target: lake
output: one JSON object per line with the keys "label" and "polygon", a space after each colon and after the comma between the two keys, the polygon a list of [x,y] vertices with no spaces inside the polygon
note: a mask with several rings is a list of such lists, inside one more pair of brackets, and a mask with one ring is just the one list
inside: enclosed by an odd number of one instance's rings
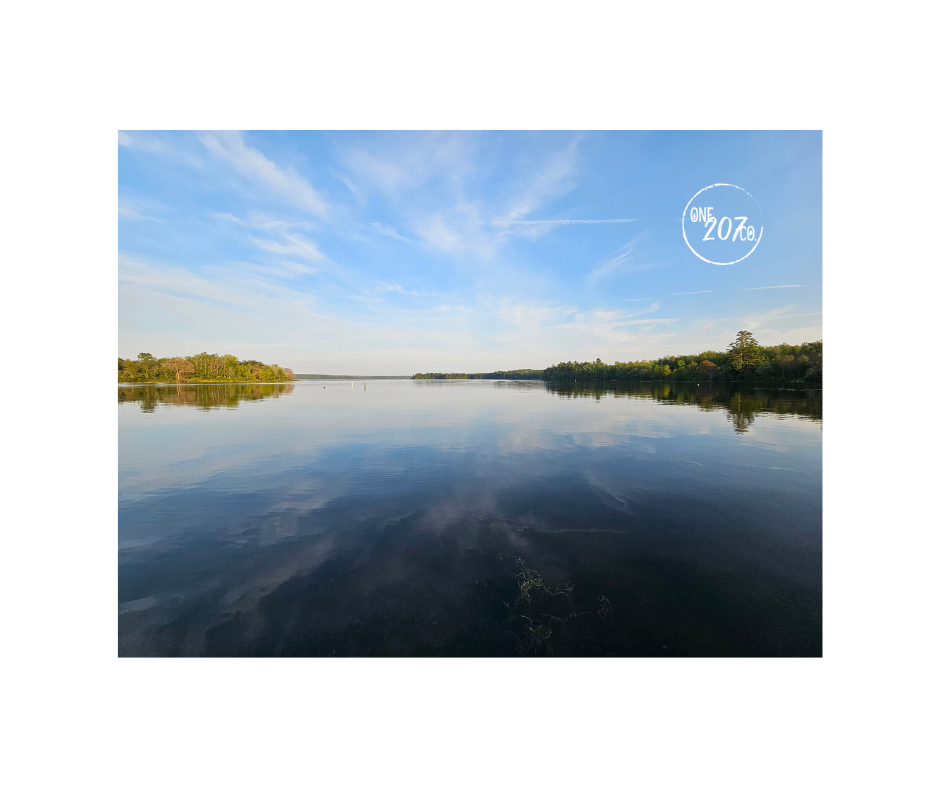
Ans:
{"label": "lake", "polygon": [[287,384],[119,385],[118,643],[120,656],[822,656],[822,391],[727,388],[716,384],[550,385],[540,381],[308,380]]}

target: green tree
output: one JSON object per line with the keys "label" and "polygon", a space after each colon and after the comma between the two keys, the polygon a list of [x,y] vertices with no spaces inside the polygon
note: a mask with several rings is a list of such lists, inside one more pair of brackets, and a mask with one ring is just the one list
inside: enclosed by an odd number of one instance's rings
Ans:
{"label": "green tree", "polygon": [[759,344],[750,331],[742,330],[737,333],[737,337],[728,347],[729,359],[734,370],[747,372],[762,362],[762,356]]}

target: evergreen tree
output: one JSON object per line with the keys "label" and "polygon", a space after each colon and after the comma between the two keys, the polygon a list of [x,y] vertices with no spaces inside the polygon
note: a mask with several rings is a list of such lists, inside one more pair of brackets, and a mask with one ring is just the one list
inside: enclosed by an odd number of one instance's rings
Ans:
{"label": "evergreen tree", "polygon": [[737,338],[729,345],[728,351],[732,368],[736,371],[748,371],[759,365],[762,360],[762,356],[759,344],[750,331],[742,330],[737,333]]}

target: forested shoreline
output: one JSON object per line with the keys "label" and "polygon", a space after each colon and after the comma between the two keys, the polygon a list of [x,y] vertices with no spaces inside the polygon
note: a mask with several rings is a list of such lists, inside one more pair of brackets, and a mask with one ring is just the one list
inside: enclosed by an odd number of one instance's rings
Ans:
{"label": "forested shoreline", "polygon": [[480,373],[417,373],[414,379],[472,379],[476,378],[539,379],[547,381],[615,381],[769,382],[822,387],[822,341],[790,345],[761,346],[749,331],[740,331],[726,351],[707,351],[696,354],[663,357],[658,359],[606,364],[600,359],[584,362],[563,361],[544,370],[516,370],[508,372]]}
{"label": "forested shoreline", "polygon": [[211,354],[203,352],[194,356],[158,358],[148,353],[140,353],[136,360],[118,358],[118,382],[168,382],[172,383],[203,382],[280,382],[294,380],[293,370],[275,364],[269,365],[256,360],[240,360],[234,355]]}
{"label": "forested shoreline", "polygon": [[[529,369],[474,373],[415,373],[413,380],[507,379],[511,380],[580,381],[756,382],[805,385],[822,388],[822,341],[790,345],[761,346],[749,331],[740,331],[727,350],[608,364],[599,359],[584,362],[568,361],[555,364],[543,370]],[[204,353],[185,357],[157,358],[148,353],[140,353],[136,360],[118,358],[118,383],[257,382],[286,382],[299,378],[322,379],[348,379],[342,376],[318,375],[295,375],[291,369],[254,360],[239,360],[236,356]]]}
{"label": "forested shoreline", "polygon": [[543,370],[527,369],[520,369],[518,370],[500,371],[485,373],[415,373],[413,379],[529,379],[533,380],[542,379]]}

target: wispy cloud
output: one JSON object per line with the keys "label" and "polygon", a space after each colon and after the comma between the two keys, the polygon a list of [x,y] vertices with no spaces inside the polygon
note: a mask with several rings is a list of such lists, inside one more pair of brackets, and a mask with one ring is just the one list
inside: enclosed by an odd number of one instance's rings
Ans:
{"label": "wispy cloud", "polygon": [[233,169],[256,185],[265,189],[291,204],[317,216],[325,217],[328,206],[321,197],[306,180],[292,169],[280,167],[256,149],[246,145],[240,132],[208,132],[197,135],[198,139],[213,155],[230,165]]}
{"label": "wispy cloud", "polygon": [[407,290],[399,284],[395,283],[388,283],[379,286],[377,289],[381,291],[387,291],[407,295],[421,295],[423,294],[415,290]]}
{"label": "wispy cloud", "polygon": [[545,226],[547,227],[565,225],[583,225],[598,224],[627,223],[637,221],[637,219],[629,218],[623,218],[619,219],[564,219],[542,220],[495,220],[488,223],[498,226]]}
{"label": "wispy cloud", "polygon": [[216,219],[227,222],[240,225],[248,224],[245,221],[227,212],[214,212],[210,211],[208,215]]}
{"label": "wispy cloud", "polygon": [[373,231],[379,234],[387,236],[401,241],[410,242],[410,240],[400,235],[394,228],[385,226],[376,222],[374,222],[369,225]]}
{"label": "wispy cloud", "polygon": [[313,242],[298,234],[284,234],[287,243],[280,243],[276,241],[265,239],[252,238],[252,240],[259,248],[272,253],[304,258],[311,260],[323,260],[327,258]]}
{"label": "wispy cloud", "polygon": [[438,214],[427,220],[415,223],[415,230],[419,237],[429,245],[446,252],[455,251],[464,247],[465,243],[463,236],[460,232],[449,226],[441,215]]}
{"label": "wispy cloud", "polygon": [[366,192],[377,190],[399,198],[402,192],[419,187],[431,180],[452,183],[460,191],[461,178],[476,167],[473,160],[473,135],[433,132],[429,133],[408,133],[387,135],[378,145],[371,141],[341,150],[345,168],[355,176],[355,182],[338,172],[334,172],[361,201]]}
{"label": "wispy cloud", "polygon": [[344,183],[348,189],[352,192],[359,201],[363,201],[363,196],[361,192],[349,178],[331,169],[330,171],[333,176]]}
{"label": "wispy cloud", "polygon": [[514,222],[528,215],[548,201],[570,190],[574,185],[572,178],[576,167],[578,146],[581,136],[575,138],[563,149],[550,156],[539,172],[532,180],[523,195],[515,201],[502,219],[505,222]]}
{"label": "wispy cloud", "polygon": [[284,232],[291,229],[298,230],[310,230],[314,226],[307,222],[288,221],[277,219],[273,219],[257,213],[253,214],[247,219],[240,218],[228,212],[215,212],[209,211],[208,215],[220,221],[231,223],[241,226],[264,230]]}
{"label": "wispy cloud", "polygon": [[130,134],[119,130],[118,135],[118,144],[125,147],[131,147],[155,153],[161,153],[166,150],[166,146],[158,139],[139,134]]}
{"label": "wispy cloud", "polygon": [[771,323],[783,320],[792,320],[810,317],[815,318],[822,315],[818,312],[795,312],[794,304],[769,310],[761,313],[752,312],[742,316],[712,317],[702,322],[711,326],[715,324],[736,324],[748,330],[753,331],[767,327]]}
{"label": "wispy cloud", "polygon": [[348,170],[355,182],[341,173],[333,172],[362,202],[368,192],[377,190],[394,199],[397,204],[416,204],[397,224],[408,228],[407,236],[385,225],[373,224],[372,231],[405,241],[415,239],[434,250],[447,253],[468,253],[491,258],[501,244],[515,236],[535,239],[559,226],[621,224],[636,220],[631,218],[594,219],[570,218],[529,219],[535,210],[543,210],[552,201],[574,188],[580,137],[574,137],[562,148],[541,156],[536,160],[522,159],[515,180],[498,200],[480,198],[475,146],[477,134],[393,134],[380,146],[346,148],[341,154]]}
{"label": "wispy cloud", "polygon": [[298,274],[305,274],[314,273],[316,270],[300,263],[288,261],[282,264],[282,267],[288,271]]}
{"label": "wispy cloud", "polygon": [[118,215],[120,220],[131,221],[139,221],[143,220],[152,221],[161,221],[155,217],[148,215],[143,211],[148,210],[137,201],[122,197],[119,198]]}
{"label": "wispy cloud", "polygon": [[711,293],[715,290],[701,290],[699,291],[689,291],[685,292],[673,293],[673,295],[685,295],[700,294]]}
{"label": "wispy cloud", "polygon": [[762,290],[771,289],[792,288],[796,288],[803,287],[803,285],[778,285],[776,286],[771,286],[748,288],[742,288],[742,290]]}
{"label": "wispy cloud", "polygon": [[177,159],[196,169],[202,169],[205,165],[200,158],[177,148],[156,137],[151,136],[138,132],[131,132],[118,131],[118,142],[120,146],[145,152]]}
{"label": "wispy cloud", "polygon": [[636,245],[645,233],[641,234],[626,244],[600,260],[588,276],[588,281],[592,282],[611,274],[627,262],[635,257],[633,253]]}

